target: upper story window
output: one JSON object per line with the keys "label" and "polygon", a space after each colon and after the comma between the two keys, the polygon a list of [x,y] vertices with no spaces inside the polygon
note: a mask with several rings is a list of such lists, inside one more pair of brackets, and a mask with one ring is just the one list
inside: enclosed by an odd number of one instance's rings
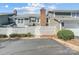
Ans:
{"label": "upper story window", "polygon": [[79,16],[79,12],[77,13],[72,13],[72,16]]}
{"label": "upper story window", "polygon": [[69,12],[55,12],[55,15],[71,15],[71,13]]}

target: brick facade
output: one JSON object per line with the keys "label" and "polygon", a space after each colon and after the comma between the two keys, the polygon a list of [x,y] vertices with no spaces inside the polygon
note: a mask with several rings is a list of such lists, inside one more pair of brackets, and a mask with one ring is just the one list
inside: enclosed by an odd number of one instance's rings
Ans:
{"label": "brick facade", "polygon": [[40,25],[42,26],[46,26],[46,11],[43,7],[41,10],[40,8]]}

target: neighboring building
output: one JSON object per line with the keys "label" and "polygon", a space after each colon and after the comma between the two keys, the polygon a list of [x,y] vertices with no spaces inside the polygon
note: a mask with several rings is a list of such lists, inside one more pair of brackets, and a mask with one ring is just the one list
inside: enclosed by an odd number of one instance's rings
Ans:
{"label": "neighboring building", "polygon": [[61,24],[59,25],[65,28],[79,28],[79,10],[54,10],[52,11],[48,11],[48,17],[49,25],[52,26],[50,25],[54,25]]}
{"label": "neighboring building", "polygon": [[[0,15],[1,23],[0,21],[1,27],[3,26],[4,28],[4,24],[6,28],[7,26],[16,27],[20,27],[33,26],[39,26],[40,25],[45,26],[46,24],[46,11],[43,7],[40,11],[40,14],[27,14],[21,15],[17,15],[17,10],[13,10],[13,13],[11,14]],[[2,22],[2,20],[3,20],[3,21]]]}
{"label": "neighboring building", "polygon": [[[46,11],[44,8],[41,8],[40,10],[40,14],[31,14],[17,15],[17,10],[14,10],[13,13],[9,14],[0,14],[0,26],[4,26],[2,27],[6,26],[19,27],[33,26],[38,26],[39,25],[44,26],[48,26],[46,25],[51,26],[57,26],[57,28],[62,28],[60,27],[69,28],[78,28],[79,26],[79,10],[58,10]],[[46,13],[47,12],[47,15]]]}
{"label": "neighboring building", "polygon": [[37,14],[25,14],[23,15],[19,15],[10,17],[13,21],[14,22],[15,22],[17,27],[23,27],[30,26],[34,26],[39,25],[39,15]]}
{"label": "neighboring building", "polygon": [[10,25],[12,20],[11,21],[9,17],[13,16],[15,14],[0,14],[0,27],[5,27],[9,25]]}
{"label": "neighboring building", "polygon": [[13,13],[8,14],[6,13],[1,13],[0,16],[0,27],[5,27],[10,26],[8,27],[13,26],[14,26],[15,23],[14,23],[12,19],[9,18],[15,15],[17,15],[17,14],[14,9]]}

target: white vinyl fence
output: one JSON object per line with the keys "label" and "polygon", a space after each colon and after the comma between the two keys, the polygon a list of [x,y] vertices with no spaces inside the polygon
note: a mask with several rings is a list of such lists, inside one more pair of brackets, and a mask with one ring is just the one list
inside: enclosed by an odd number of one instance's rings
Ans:
{"label": "white vinyl fence", "polygon": [[31,26],[29,27],[25,27],[21,28],[15,27],[16,28],[11,27],[5,28],[0,28],[0,34],[7,34],[8,35],[14,33],[24,33],[22,34],[30,32],[31,33],[35,35],[44,35],[42,34],[47,35],[52,35],[56,33],[56,27],[54,26]]}
{"label": "white vinyl fence", "polygon": [[75,36],[79,36],[79,28],[65,28],[72,31],[73,31]]}
{"label": "white vinyl fence", "polygon": [[[4,34],[8,35],[14,33],[21,33],[19,34],[24,33],[22,34],[26,33],[25,34],[29,32],[35,35],[52,35],[56,34],[56,33],[58,29],[57,30],[56,26],[31,26],[29,27],[17,28],[17,27],[15,28],[11,27],[5,28],[0,28],[0,34]],[[64,28],[70,30],[74,32],[75,36],[79,36],[79,28]]]}

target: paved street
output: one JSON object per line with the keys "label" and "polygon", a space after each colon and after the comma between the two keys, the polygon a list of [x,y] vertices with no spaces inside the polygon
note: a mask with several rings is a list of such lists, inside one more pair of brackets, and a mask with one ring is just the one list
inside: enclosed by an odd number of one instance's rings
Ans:
{"label": "paved street", "polygon": [[35,39],[31,40],[27,39],[29,40],[12,40],[4,41],[0,41],[0,55],[74,55],[79,54],[79,52],[74,51],[69,48],[66,47],[53,40],[41,39]]}

